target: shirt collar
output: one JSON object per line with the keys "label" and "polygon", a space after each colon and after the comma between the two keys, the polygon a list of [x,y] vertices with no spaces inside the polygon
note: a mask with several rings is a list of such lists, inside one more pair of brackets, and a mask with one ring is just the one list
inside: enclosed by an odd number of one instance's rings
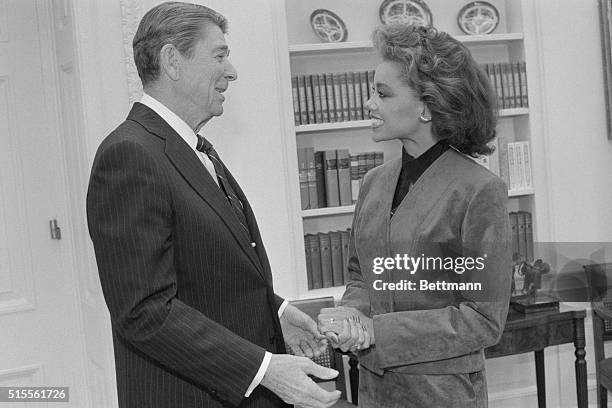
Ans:
{"label": "shirt collar", "polygon": [[416,158],[413,157],[402,147],[402,170],[410,170],[413,175],[419,176],[439,157],[450,147],[444,140],[440,140],[426,151]]}
{"label": "shirt collar", "polygon": [[195,133],[185,121],[159,101],[146,93],[143,93],[140,103],[145,105],[157,113],[163,120],[167,122],[169,126],[179,134],[192,149],[196,150],[197,142],[197,137]]}

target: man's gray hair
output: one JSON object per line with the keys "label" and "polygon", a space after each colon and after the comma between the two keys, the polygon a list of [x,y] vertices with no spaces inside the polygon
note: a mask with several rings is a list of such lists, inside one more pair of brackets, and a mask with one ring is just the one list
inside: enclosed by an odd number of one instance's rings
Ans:
{"label": "man's gray hair", "polygon": [[133,51],[135,64],[143,86],[158,79],[160,67],[159,62],[159,55],[163,45],[172,44],[185,56],[192,57],[195,43],[202,38],[204,26],[208,24],[219,26],[223,33],[227,32],[227,19],[219,13],[205,6],[190,3],[176,2],[165,2],[151,9],[143,16],[133,40]]}

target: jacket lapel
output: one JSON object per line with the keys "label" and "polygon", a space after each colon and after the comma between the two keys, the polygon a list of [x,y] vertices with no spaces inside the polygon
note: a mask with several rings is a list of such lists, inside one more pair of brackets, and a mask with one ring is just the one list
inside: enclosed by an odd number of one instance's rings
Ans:
{"label": "jacket lapel", "polygon": [[252,262],[261,276],[265,279],[265,274],[255,251],[250,245],[244,231],[226,198],[218,186],[204,167],[191,148],[162,118],[149,108],[136,102],[127,118],[139,123],[149,131],[166,141],[165,154],[184,178],[198,194],[219,216],[226,225],[242,249]]}

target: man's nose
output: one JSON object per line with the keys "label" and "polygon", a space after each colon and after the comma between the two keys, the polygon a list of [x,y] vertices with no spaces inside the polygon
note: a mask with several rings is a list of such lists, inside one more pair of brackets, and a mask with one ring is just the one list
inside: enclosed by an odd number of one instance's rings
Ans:
{"label": "man's nose", "polygon": [[225,71],[224,76],[228,81],[235,81],[237,78],[237,72],[233,65],[228,61],[226,63],[226,67]]}

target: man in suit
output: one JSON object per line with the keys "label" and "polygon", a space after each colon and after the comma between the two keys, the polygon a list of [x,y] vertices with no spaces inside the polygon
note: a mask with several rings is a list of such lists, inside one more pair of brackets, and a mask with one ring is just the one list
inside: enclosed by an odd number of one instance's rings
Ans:
{"label": "man in suit", "polygon": [[111,315],[120,407],[146,408],[239,406],[244,407],[276,407],[288,403],[314,407],[330,407],[339,397],[339,392],[324,392],[306,374],[328,379],[335,377],[337,372],[317,365],[307,358],[285,355],[285,340],[297,355],[317,356],[325,343],[313,320],[274,294],[270,267],[253,213],[242,191],[208,140],[197,134],[210,119],[223,113],[224,92],[237,75],[229,60],[225,34],[227,22],[219,13],[200,5],[171,2],[154,7],[143,17],[133,41],[135,62],[145,91],[141,103],[135,103],[126,120],[101,143],[94,161],[87,198],[88,225],[95,250],[103,292]]}

